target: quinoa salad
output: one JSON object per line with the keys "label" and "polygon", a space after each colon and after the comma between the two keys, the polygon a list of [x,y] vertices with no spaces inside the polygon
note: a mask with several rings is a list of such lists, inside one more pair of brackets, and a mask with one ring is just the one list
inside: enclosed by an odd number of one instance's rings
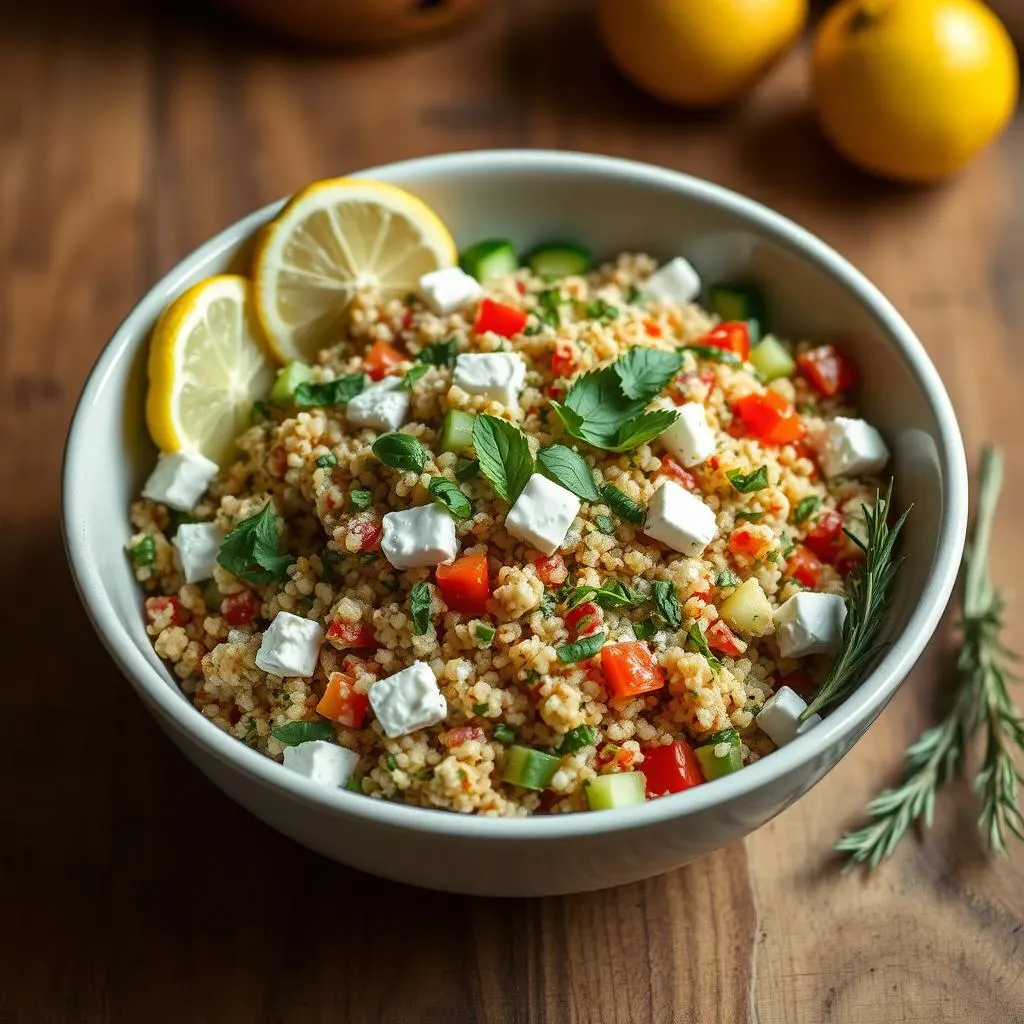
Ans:
{"label": "quinoa salad", "polygon": [[739,770],[821,722],[803,714],[842,646],[849,575],[864,557],[861,538],[890,456],[880,435],[852,406],[857,369],[830,339],[784,341],[769,334],[771,297],[744,283],[702,281],[688,261],[627,253],[596,265],[580,246],[552,243],[520,256],[508,241],[494,238],[463,250],[459,264],[425,272],[413,294],[398,296],[361,288],[313,358],[284,364],[221,464],[188,449],[163,454],[132,509],[127,551],[142,589],[147,633],[197,711],[240,742],[321,784],[407,805],[497,816],[600,810],[662,797]]}

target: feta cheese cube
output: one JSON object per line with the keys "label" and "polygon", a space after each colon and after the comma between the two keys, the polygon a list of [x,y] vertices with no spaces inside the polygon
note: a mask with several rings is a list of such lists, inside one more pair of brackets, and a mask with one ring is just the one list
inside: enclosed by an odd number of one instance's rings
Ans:
{"label": "feta cheese cube", "polygon": [[806,702],[788,686],[782,686],[771,695],[755,718],[756,723],[762,730],[777,746],[781,747],[821,722],[820,716],[816,714],[811,716],[804,722],[800,722],[800,716],[807,707]]}
{"label": "feta cheese cube", "polygon": [[698,402],[690,402],[677,407],[678,417],[672,425],[660,435],[661,442],[680,463],[684,467],[693,467],[703,462],[714,452],[716,443],[714,432],[708,423],[704,407]]}
{"label": "feta cheese cube", "polygon": [[638,286],[642,296],[652,300],[678,304],[692,303],[699,295],[701,290],[701,281],[694,267],[685,258],[677,257],[665,264]]}
{"label": "feta cheese cube", "polygon": [[384,514],[381,547],[386,558],[393,567],[403,569],[431,566],[454,559],[459,551],[454,521],[449,513],[435,503],[410,509]]}
{"label": "feta cheese cube", "polygon": [[866,421],[839,416],[829,421],[811,435],[810,440],[819,457],[821,468],[826,477],[846,476],[879,473],[889,460],[890,453],[880,433]]}
{"label": "feta cheese cube", "polygon": [[438,687],[435,675],[427,662],[416,661],[410,666],[391,676],[372,684],[368,692],[369,703],[388,738],[396,738],[443,721],[447,714],[447,704]]}
{"label": "feta cheese cube", "polygon": [[283,762],[285,767],[319,784],[337,788],[344,786],[351,777],[359,761],[359,756],[351,750],[328,741],[317,740],[286,747],[283,756]]}
{"label": "feta cheese cube", "polygon": [[796,658],[818,653],[838,653],[842,645],[843,627],[846,615],[846,605],[844,599],[838,595],[800,592],[788,599],[775,613],[776,635],[781,655],[786,658]]}
{"label": "feta cheese cube", "polygon": [[280,611],[263,634],[260,647],[255,658],[257,667],[266,672],[283,677],[311,677],[316,669],[319,651],[324,639],[323,631],[318,623],[284,611]]}
{"label": "feta cheese cube", "polygon": [[419,278],[418,291],[423,300],[434,313],[441,316],[448,315],[457,311],[470,303],[479,301],[483,296],[483,290],[477,280],[458,267],[446,267],[428,273]]}
{"label": "feta cheese cube", "polygon": [[350,424],[356,427],[365,427],[386,432],[396,431],[404,424],[408,414],[411,398],[410,393],[401,387],[401,379],[390,377],[368,387],[349,401],[347,405],[347,417]]}
{"label": "feta cheese cube", "polygon": [[190,511],[196,504],[218,472],[218,465],[197,452],[181,451],[169,454],[161,454],[142,491],[142,496],[163,504],[178,511]]}
{"label": "feta cheese cube", "polygon": [[673,481],[665,480],[657,489],[649,505],[643,533],[690,557],[700,556],[717,534],[717,524],[715,514],[702,500]]}
{"label": "feta cheese cube", "polygon": [[506,516],[505,527],[511,535],[530,544],[545,555],[551,555],[559,548],[581,507],[581,500],[570,491],[538,473],[534,473]]}
{"label": "feta cheese cube", "polygon": [[457,356],[454,372],[453,383],[469,394],[482,395],[507,407],[516,403],[525,378],[526,367],[519,353],[461,354]]}
{"label": "feta cheese cube", "polygon": [[196,583],[210,578],[225,534],[212,523],[184,523],[178,527],[172,541],[176,554],[176,559],[187,583]]}

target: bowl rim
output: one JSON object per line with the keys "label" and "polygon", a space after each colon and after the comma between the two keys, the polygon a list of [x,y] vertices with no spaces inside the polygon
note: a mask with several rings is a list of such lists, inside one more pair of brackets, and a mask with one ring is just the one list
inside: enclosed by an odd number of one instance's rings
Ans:
{"label": "bowl rim", "polygon": [[393,803],[312,783],[228,735],[194,709],[143,656],[107,597],[98,564],[79,525],[85,520],[76,481],[87,480],[87,426],[92,408],[119,360],[142,343],[155,305],[165,294],[176,293],[194,265],[238,246],[284,202],[273,202],[237,221],[189,253],[145,293],[107,342],[88,376],[72,416],[62,467],[62,533],[73,577],[88,616],[112,658],[145,702],[166,724],[248,778],[297,802],[380,826],[452,837],[500,840],[566,839],[643,827],[724,806],[825,756],[834,743],[872,722],[911,670],[937,627],[956,582],[965,539],[968,513],[966,455],[953,407],[937,371],[912,329],[872,282],[830,246],[788,218],[736,192],[688,174],[637,161],[588,153],[554,150],[496,149],[448,153],[399,161],[355,172],[350,176],[382,178],[416,189],[409,180],[456,168],[465,172],[541,172],[621,179],[621,183],[682,193],[748,221],[768,238],[817,265],[851,293],[871,312],[919,382],[939,428],[938,444],[943,484],[943,509],[936,552],[922,590],[905,626],[858,688],[814,729],[739,772],[706,785],[610,812],[494,818]]}

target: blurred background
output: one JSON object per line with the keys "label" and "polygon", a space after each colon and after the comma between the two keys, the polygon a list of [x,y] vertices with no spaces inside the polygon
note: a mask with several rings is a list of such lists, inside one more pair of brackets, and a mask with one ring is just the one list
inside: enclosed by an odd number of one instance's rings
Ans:
{"label": "blurred background", "polygon": [[[98,352],[141,293],[199,243],[244,214],[313,180],[420,154],[492,147],[555,147],[634,157],[708,178],[768,204],[819,234],[877,282],[916,329],[950,388],[973,463],[983,440],[1001,441],[1007,453],[1007,487],[994,543],[996,583],[1010,585],[1024,573],[1017,518],[1024,494],[1024,454],[1018,448],[1024,306],[1024,126],[1016,92],[1024,18],[1022,0],[851,0],[805,6],[802,0],[176,0],[149,4],[127,0],[0,2],[0,566],[7,653],[5,743],[0,749],[0,899],[10,923],[0,937],[0,1024],[42,1021],[683,1021],[1024,1021],[1024,864],[987,862],[974,838],[975,809],[966,783],[944,795],[933,830],[868,879],[842,878],[827,851],[873,793],[890,781],[906,746],[927,724],[953,639],[947,628],[880,720],[835,773],[750,840],[666,877],[606,893],[533,901],[485,901],[410,890],[339,868],[273,834],[203,782],[157,731],[92,634],[65,568],[58,519],[60,457],[75,399]],[[1024,649],[1024,630],[1015,624],[1007,640]]]}

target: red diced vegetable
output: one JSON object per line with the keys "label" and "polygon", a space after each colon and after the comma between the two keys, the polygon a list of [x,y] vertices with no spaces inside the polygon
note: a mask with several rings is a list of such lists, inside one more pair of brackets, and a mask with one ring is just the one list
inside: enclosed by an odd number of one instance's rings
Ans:
{"label": "red diced vegetable", "polygon": [[727,546],[732,553],[753,559],[759,558],[767,548],[769,541],[745,528],[734,530],[728,539]]}
{"label": "red diced vegetable", "polygon": [[695,477],[672,457],[667,455],[662,457],[660,471],[689,491],[695,491],[698,485]]}
{"label": "red diced vegetable", "polygon": [[666,676],[646,644],[636,641],[607,645],[602,649],[600,658],[601,668],[607,687],[614,699],[621,699],[663,688],[666,682]]}
{"label": "red diced vegetable", "polygon": [[331,623],[327,630],[326,637],[336,649],[349,649],[374,648],[378,646],[373,629],[368,624],[358,623],[354,624],[335,619]]}
{"label": "red diced vegetable", "polygon": [[380,668],[376,662],[351,654],[345,654],[342,659],[341,664],[342,672],[353,677],[360,671],[376,676],[379,672]]}
{"label": "red diced vegetable", "polygon": [[771,444],[785,444],[800,440],[807,432],[793,405],[774,392],[768,391],[763,394],[749,394],[736,403],[735,410],[744,423],[761,441]]}
{"label": "red diced vegetable", "polygon": [[825,510],[813,523],[803,540],[803,545],[816,555],[821,561],[831,564],[835,562],[844,549],[843,517],[839,513],[832,510]]}
{"label": "red diced vegetable", "polygon": [[815,685],[814,681],[808,673],[801,669],[798,669],[781,679],[781,685],[785,685],[791,688],[799,695],[806,698],[812,693]]}
{"label": "red diced vegetable", "polygon": [[704,782],[703,773],[693,748],[685,740],[678,740],[670,744],[642,748],[644,759],[639,766],[639,770],[646,776],[646,786],[648,795],[653,797],[682,791]]}
{"label": "red diced vegetable", "polygon": [[170,621],[172,625],[181,626],[185,620],[185,613],[178,598],[174,596],[148,597],[144,603],[146,615],[150,622],[154,622],[163,618],[170,609]]}
{"label": "red diced vegetable", "polygon": [[486,554],[481,553],[461,557],[450,563],[442,563],[436,567],[436,579],[442,599],[451,611],[466,614],[483,614],[491,595]]}
{"label": "red diced vegetable", "polygon": [[527,315],[524,311],[497,302],[486,297],[481,302],[476,320],[473,326],[473,331],[478,334],[492,332],[507,338],[511,338],[523,330],[527,321]]}
{"label": "red diced vegetable", "polygon": [[815,553],[803,545],[798,545],[794,550],[787,563],[786,571],[787,575],[795,579],[802,585],[812,589],[817,586],[822,568],[822,563]]}
{"label": "red diced vegetable", "polygon": [[395,348],[382,340],[377,340],[370,347],[364,356],[364,367],[369,376],[375,381],[380,380],[399,365],[406,361],[407,357]]}
{"label": "red diced vegetable", "polygon": [[316,707],[317,713],[323,717],[348,727],[357,729],[361,727],[369,710],[369,701],[367,695],[355,691],[355,680],[340,672],[332,672],[329,677],[326,690]]}
{"label": "red diced vegetable", "polygon": [[568,570],[560,553],[556,553],[552,555],[532,562],[540,581],[547,586],[559,586],[565,582],[568,577]]}
{"label": "red diced vegetable", "polygon": [[439,738],[442,744],[450,749],[457,747],[464,743],[475,740],[482,741],[485,737],[483,729],[474,725],[464,725],[441,733]]}
{"label": "red diced vegetable", "polygon": [[843,576],[848,575],[857,569],[865,555],[858,548],[853,551],[845,554],[836,560],[835,567],[838,573]]}
{"label": "red diced vegetable", "polygon": [[718,620],[706,629],[705,637],[710,647],[719,652],[731,656],[739,656],[746,650],[747,646],[746,642],[737,637],[725,622]]}
{"label": "red diced vegetable", "polygon": [[258,613],[260,604],[255,594],[249,590],[244,590],[238,593],[226,595],[222,599],[220,610],[222,617],[232,626],[239,626],[246,625],[252,622]]}
{"label": "red diced vegetable", "polygon": [[734,321],[721,323],[714,328],[709,333],[698,340],[697,344],[714,347],[733,352],[745,361],[750,355],[750,337],[748,324],[744,322]]}
{"label": "red diced vegetable", "polygon": [[601,627],[603,620],[601,609],[592,602],[584,602],[566,613],[564,618],[566,625],[578,635],[586,635],[596,631]]}
{"label": "red diced vegetable", "polygon": [[821,395],[831,397],[854,386],[858,379],[857,367],[835,346],[827,344],[806,351],[797,357],[797,364],[801,373]]}
{"label": "red diced vegetable", "polygon": [[644,328],[647,335],[653,338],[661,337],[662,333],[662,328],[657,324],[649,320],[644,322]]}
{"label": "red diced vegetable", "polygon": [[551,367],[552,375],[557,378],[572,376],[575,371],[576,365],[576,351],[572,345],[559,345],[552,354]]}
{"label": "red diced vegetable", "polygon": [[365,552],[379,551],[380,547],[383,529],[381,520],[375,512],[367,511],[353,516],[349,523],[349,531],[355,534],[360,540],[360,551]]}

